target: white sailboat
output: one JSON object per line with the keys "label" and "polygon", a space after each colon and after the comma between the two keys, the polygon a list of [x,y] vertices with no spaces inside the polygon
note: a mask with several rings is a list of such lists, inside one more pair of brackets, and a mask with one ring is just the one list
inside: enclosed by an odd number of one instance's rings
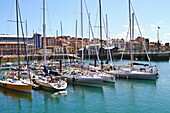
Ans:
{"label": "white sailboat", "polygon": [[[97,75],[102,78],[104,82],[110,82],[115,83],[115,76],[109,74],[102,71],[103,70],[103,66],[102,59],[100,62],[99,56],[98,59],[101,64],[98,66],[89,65],[89,69],[94,72],[91,72],[96,75]],[[99,11],[100,15],[99,13],[100,17],[100,35],[101,45],[100,45],[102,49],[102,28],[101,15],[101,11],[102,13],[101,8],[101,0],[99,0]],[[107,36],[108,33],[108,30],[106,30],[106,37],[108,38],[108,34]],[[90,25],[89,26],[91,27],[90,20],[90,16],[89,19],[89,23]],[[98,50],[96,48],[96,52],[98,56],[98,52],[97,53]],[[100,53],[99,53],[100,56],[102,54]],[[107,23],[107,19],[106,17],[106,21]]]}
{"label": "white sailboat", "polygon": [[[18,91],[31,93],[32,89],[32,87],[31,82],[28,82],[24,80],[20,77],[20,68],[19,70],[17,79],[14,78],[17,76],[13,75],[12,76],[11,78],[9,73],[8,73],[4,75],[1,76],[3,76],[2,79],[1,81],[0,79],[0,85],[1,87],[9,89]],[[20,14],[19,11],[19,5],[18,0],[16,0],[16,14],[17,30],[17,41],[19,46],[19,26],[18,21],[19,23],[18,13]],[[20,66],[20,55],[19,51],[20,49],[18,46],[18,66]],[[20,16],[20,20],[21,20],[21,16]]]}
{"label": "white sailboat", "polygon": [[95,86],[102,86],[103,84],[103,78],[102,78],[98,76],[94,76],[94,73],[91,73],[89,70],[88,72],[84,66],[84,51],[83,47],[84,49],[83,38],[83,13],[82,15],[83,11],[83,5],[82,0],[81,1],[81,27],[82,43],[82,62],[81,66],[71,67],[67,67],[69,68],[69,72],[64,74],[63,76],[62,74],[62,78],[67,78],[67,80],[69,83],[82,85]]}
{"label": "white sailboat", "polygon": [[[134,61],[133,52],[133,48],[134,32],[134,13],[132,13],[132,20],[133,20],[131,23],[131,1],[129,0],[129,28],[131,44],[130,43],[131,53],[131,62],[127,65],[114,65],[114,70],[107,72],[114,75],[116,76],[116,77],[132,79],[136,79],[151,80],[156,80],[158,76],[158,70],[156,66],[152,66],[150,62],[150,61],[149,59],[149,63],[144,63],[134,62],[133,59]],[[149,57],[148,54],[147,56]],[[145,44],[144,42],[143,44]],[[144,46],[145,48],[145,45]]]}
{"label": "white sailboat", "polygon": [[67,88],[67,84],[64,80],[60,80],[62,79],[56,77],[56,79],[50,76],[36,76],[35,79],[35,81],[40,87],[45,88],[51,90],[55,90],[59,91],[64,90]]}
{"label": "white sailboat", "polygon": [[99,87],[103,85],[103,78],[102,78],[94,73],[92,73],[92,72],[85,69],[86,68],[82,69],[80,69],[76,68],[78,69],[73,69],[73,71],[69,73],[62,75],[62,78],[67,78],[67,81],[72,84],[75,85],[80,85],[95,86],[99,86]]}
{"label": "white sailboat", "polygon": [[[65,90],[67,87],[67,82],[66,82],[63,80],[56,78],[58,79],[53,78],[52,75],[47,76],[43,76],[39,75],[38,77],[38,75],[34,77],[34,79],[35,83],[39,85],[40,87],[45,88],[56,90]],[[46,61],[46,31],[45,16],[45,0],[43,0],[43,29],[44,45],[44,52],[43,50],[44,56],[44,67],[45,69]],[[48,74],[50,73],[45,73]]]}

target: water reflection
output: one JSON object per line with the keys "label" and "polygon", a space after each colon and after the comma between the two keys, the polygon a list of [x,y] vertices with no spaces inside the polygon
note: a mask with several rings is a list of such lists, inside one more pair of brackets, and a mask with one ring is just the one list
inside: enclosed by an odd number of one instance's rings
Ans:
{"label": "water reflection", "polygon": [[37,90],[38,93],[41,94],[44,99],[44,105],[45,105],[49,102],[55,102],[60,103],[60,101],[61,103],[60,96],[67,96],[67,91],[66,90],[62,91],[56,91],[58,92],[54,91],[41,90]]}
{"label": "water reflection", "polygon": [[30,101],[32,101],[32,94],[30,93],[21,92],[8,89],[1,87],[0,88],[0,93],[4,94],[5,96],[9,96],[13,98],[21,98],[26,99]]}
{"label": "water reflection", "polygon": [[73,86],[75,85],[68,85],[68,89],[74,92],[81,91],[81,92],[84,91],[92,93],[98,93],[102,94],[103,92],[103,87],[95,87],[91,86],[79,85]]}
{"label": "water reflection", "polygon": [[149,80],[143,80],[129,79],[123,79],[117,78],[116,81],[118,83],[123,83],[137,85],[146,85],[155,86],[156,88],[157,81]]}
{"label": "water reflection", "polygon": [[104,82],[103,84],[103,88],[106,88],[113,89],[114,91],[116,83]]}

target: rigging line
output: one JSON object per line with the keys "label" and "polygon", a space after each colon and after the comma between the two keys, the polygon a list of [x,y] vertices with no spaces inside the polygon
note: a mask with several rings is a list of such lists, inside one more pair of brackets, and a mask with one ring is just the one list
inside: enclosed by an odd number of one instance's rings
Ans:
{"label": "rigging line", "polygon": [[82,66],[84,63],[84,47],[83,34],[83,0],[81,0],[80,4],[81,8],[81,31],[82,45]]}
{"label": "rigging line", "polygon": [[[135,11],[131,2],[130,1],[132,9],[135,14],[135,20],[137,24],[139,32],[141,36],[142,39],[142,33],[140,29],[139,25]],[[142,43],[144,47],[148,60],[150,63],[150,58],[148,52],[146,48],[145,41],[145,39],[143,39]]]}
{"label": "rigging line", "polygon": [[128,37],[129,31],[130,29],[128,27],[128,29],[125,42],[123,51],[121,57],[120,61],[122,61],[125,49],[126,49],[126,44]]}
{"label": "rigging line", "polygon": [[77,62],[77,21],[76,19],[76,23],[75,32],[75,36],[76,40],[75,49],[76,58],[75,58]]}
{"label": "rigging line", "polygon": [[[43,28],[42,25],[43,21],[42,23],[43,15],[42,11],[41,11],[40,16],[39,20],[40,18],[38,30],[39,32],[43,31],[42,28]],[[43,10],[43,8],[39,8],[42,10]]]}
{"label": "rigging line", "polygon": [[49,26],[51,27],[48,27],[50,32],[51,32],[52,35],[53,33],[53,32],[51,28],[52,27],[51,24],[50,13],[49,13],[47,1],[46,2],[47,11],[48,17],[47,15],[49,22]]}
{"label": "rigging line", "polygon": [[[13,14],[14,2],[14,0],[13,0],[12,5],[10,17],[11,18]],[[7,33],[8,35],[11,27],[11,24],[8,24]]]}
{"label": "rigging line", "polygon": [[[107,18],[107,14],[106,17],[106,24],[104,20],[103,13],[102,15],[103,19],[102,17],[103,22],[104,30],[105,28],[106,40],[107,40],[106,45],[109,51],[109,55],[111,62],[111,66],[113,66],[112,61],[111,52],[109,48],[108,41],[109,37],[108,36],[108,27]],[[108,56],[107,57],[109,60]]]}
{"label": "rigging line", "polygon": [[[102,12],[101,11],[102,15],[103,26],[102,29],[103,27],[105,31],[105,35],[106,35],[107,29],[105,23],[104,17]],[[103,35],[103,34],[102,33],[102,35]]]}
{"label": "rigging line", "polygon": [[[97,12],[95,22],[95,26],[97,26],[98,16],[98,9],[97,7]],[[96,31],[95,30],[97,29],[94,29],[94,34]],[[97,34],[99,34],[98,32]]]}
{"label": "rigging line", "polygon": [[[89,23],[92,36],[94,40],[94,43],[96,51],[98,61],[100,62],[99,54],[97,49],[96,42],[95,37],[94,39],[94,34],[93,30],[89,16],[88,17]],[[86,1],[84,0],[86,9],[87,16],[89,14],[87,6]]]}
{"label": "rigging line", "polygon": [[[64,42],[67,46],[65,47],[66,51],[66,55],[69,63],[71,65],[69,61],[70,61],[68,54],[68,49],[67,49],[68,44],[69,43],[65,42],[65,38],[64,38]],[[63,32],[62,21],[60,22],[61,26],[61,37],[62,35],[63,36]],[[68,40],[68,39],[67,38],[67,40]],[[63,46],[63,48],[64,48],[64,47]],[[63,55],[64,57],[64,54]],[[64,59],[63,58],[63,60],[64,60]],[[62,38],[63,38],[63,37],[62,37]]]}
{"label": "rigging line", "polygon": [[26,45],[24,34],[23,26],[22,23],[23,25],[22,20],[21,13],[19,5],[19,2],[18,4],[19,16],[21,23],[20,21],[21,28],[23,39],[24,45],[24,49],[26,57],[27,63],[27,70],[29,73],[30,84],[31,82],[31,76],[29,71],[28,70],[29,66],[28,54],[26,48],[27,50]]}

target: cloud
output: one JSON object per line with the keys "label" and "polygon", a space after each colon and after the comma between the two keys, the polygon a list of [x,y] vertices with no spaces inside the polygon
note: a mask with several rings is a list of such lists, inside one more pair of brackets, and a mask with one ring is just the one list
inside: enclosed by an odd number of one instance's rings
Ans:
{"label": "cloud", "polygon": [[170,36],[170,33],[165,33],[165,35],[164,33],[162,37],[160,37],[160,41],[162,41],[164,43],[170,42],[169,40]]}
{"label": "cloud", "polygon": [[[117,34],[117,37],[124,38],[128,37],[127,36],[127,34],[129,26],[127,25],[123,25],[124,29],[125,28],[127,29],[123,31],[122,32]],[[138,31],[140,31],[143,32],[144,30],[140,28],[136,25],[134,27],[134,31],[135,37],[140,36],[140,32]],[[141,30],[139,30],[139,29],[140,29]],[[128,40],[129,40],[129,39],[128,38]]]}
{"label": "cloud", "polygon": [[126,38],[127,34],[127,31],[124,31],[122,32],[118,34],[117,33],[117,37],[124,38]]}
{"label": "cloud", "polygon": [[157,25],[153,24],[150,25],[151,30],[155,32],[157,29]]}
{"label": "cloud", "polygon": [[156,31],[158,27],[161,28],[159,25],[162,25],[160,23],[162,23],[164,21],[160,20],[160,21],[156,23],[159,23],[159,24],[150,24],[150,27],[153,32],[155,32]]}

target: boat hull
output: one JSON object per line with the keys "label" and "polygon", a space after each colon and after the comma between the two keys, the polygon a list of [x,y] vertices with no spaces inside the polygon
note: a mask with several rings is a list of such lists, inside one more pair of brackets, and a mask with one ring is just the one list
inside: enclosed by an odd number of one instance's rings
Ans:
{"label": "boat hull", "polygon": [[0,80],[0,85],[1,87],[9,89],[18,91],[31,93],[32,89],[32,86],[27,84],[21,84],[13,83],[5,81]]}
{"label": "boat hull", "polygon": [[82,76],[78,76],[68,75],[64,75],[66,76],[62,76],[62,78],[67,78],[67,82],[73,84],[83,85],[94,86],[99,86],[99,87],[103,85],[103,79],[101,78],[97,78]]}
{"label": "boat hull", "polygon": [[110,82],[115,83],[115,76],[111,75],[113,76],[102,76],[104,82]]}
{"label": "boat hull", "polygon": [[120,78],[133,79],[150,80],[156,80],[158,77],[158,75],[153,73],[146,73],[134,72],[130,72],[122,71],[124,72],[116,71],[115,72],[111,72],[109,73],[113,75],[117,78]]}
{"label": "boat hull", "polygon": [[38,84],[41,88],[49,90],[53,90],[60,91],[65,90],[67,88],[67,84],[64,84],[64,86],[58,87],[57,88],[54,84],[56,83],[52,83],[46,82],[41,80],[35,79],[36,84]]}

